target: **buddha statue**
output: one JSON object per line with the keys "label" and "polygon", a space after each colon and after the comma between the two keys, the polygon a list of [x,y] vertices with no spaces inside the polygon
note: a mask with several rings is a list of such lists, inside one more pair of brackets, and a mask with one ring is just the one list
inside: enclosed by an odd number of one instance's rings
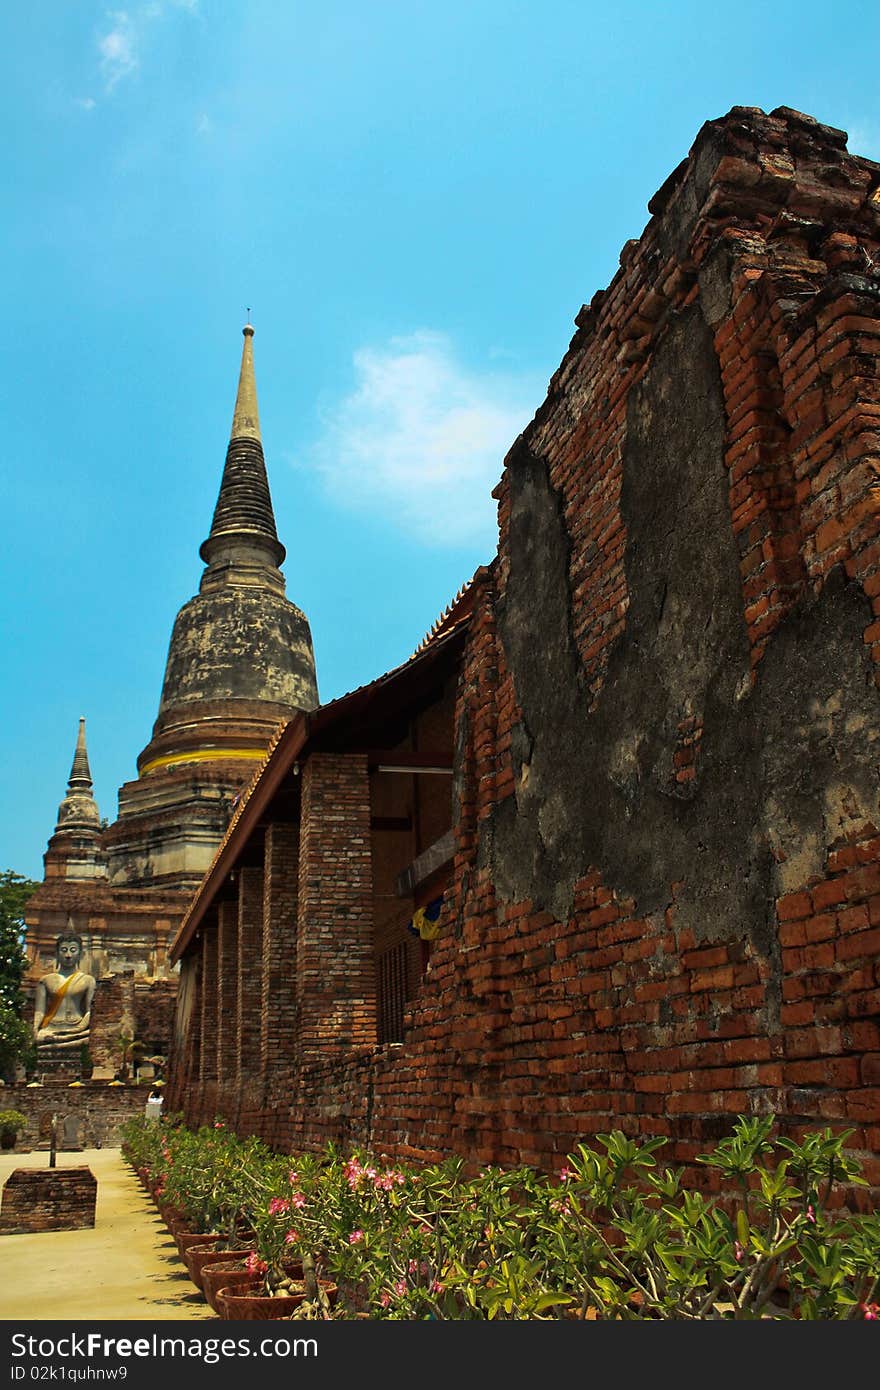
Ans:
{"label": "buddha statue", "polygon": [[56,968],[43,976],[37,984],[35,995],[34,1034],[38,1050],[72,1049],[81,1047],[88,1039],[92,1003],[96,987],[95,977],[79,969],[83,951],[82,937],[72,934],[60,934],[56,940]]}

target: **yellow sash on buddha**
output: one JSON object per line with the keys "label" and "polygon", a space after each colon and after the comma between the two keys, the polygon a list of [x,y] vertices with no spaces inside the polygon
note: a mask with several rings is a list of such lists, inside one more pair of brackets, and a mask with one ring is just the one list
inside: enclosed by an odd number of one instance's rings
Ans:
{"label": "yellow sash on buddha", "polygon": [[67,978],[57,991],[40,1024],[41,1029],[47,1026],[54,1017],[63,999],[75,983],[85,982],[87,976],[81,971],[77,970]]}

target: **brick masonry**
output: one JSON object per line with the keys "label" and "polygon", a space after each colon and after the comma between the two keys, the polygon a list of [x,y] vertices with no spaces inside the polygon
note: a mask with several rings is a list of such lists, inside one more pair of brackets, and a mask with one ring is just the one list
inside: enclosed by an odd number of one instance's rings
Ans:
{"label": "brick masonry", "polygon": [[373,920],[369,790],[366,755],[313,754],[303,772],[297,932],[297,992],[300,1046],[304,1057],[375,1042],[375,979],[373,965]]}
{"label": "brick masonry", "polygon": [[146,1084],[111,1085],[105,1080],[94,1080],[75,1085],[63,1080],[47,1080],[42,1086],[32,1086],[20,1083],[0,1087],[0,1108],[17,1110],[25,1115],[27,1123],[17,1138],[16,1149],[21,1152],[48,1147],[53,1113],[58,1116],[58,1148],[114,1147],[120,1143],[120,1126],[133,1115],[142,1115],[150,1086]]}
{"label": "brick masonry", "polygon": [[[428,973],[406,1015],[404,1044],[377,1049],[367,961],[372,909],[362,772],[355,755],[311,756],[303,766],[294,1033],[266,1024],[261,1038],[268,1109],[275,1107],[273,1143],[319,1149],[328,1139],[428,1161],[456,1151],[473,1163],[556,1165],[577,1142],[611,1129],[669,1136],[668,1158],[687,1167],[743,1113],[776,1113],[783,1131],[846,1126],[871,1186],[853,1199],[869,1207],[880,1191],[880,830],[877,770],[880,745],[880,165],[848,153],[844,134],[788,109],[737,108],[703,128],[687,158],[650,202],[645,232],[623,248],[618,275],[577,314],[577,331],[535,418],[509,452],[498,488],[499,554],[477,577],[456,702],[455,864]],[[177,1094],[197,1117],[212,1100],[179,1077]],[[273,1065],[285,1080],[269,1102]]]}
{"label": "brick masonry", "polygon": [[94,1227],[98,1181],[87,1166],[70,1168],[38,1170],[27,1168],[14,1169],[4,1185],[0,1202],[0,1234],[34,1233]]}

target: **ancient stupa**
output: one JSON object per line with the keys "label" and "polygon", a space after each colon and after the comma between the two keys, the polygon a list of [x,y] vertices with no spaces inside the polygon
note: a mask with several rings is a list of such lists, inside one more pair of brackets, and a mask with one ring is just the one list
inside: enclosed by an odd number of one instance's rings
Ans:
{"label": "ancient stupa", "polygon": [[122,972],[152,978],[167,975],[165,947],[226,830],[234,799],[261,761],[276,729],[298,711],[313,709],[319,702],[311,633],[305,614],[287,598],[281,567],[286,553],[277,533],[261,438],[253,358],[254,327],[247,323],[228,449],[210,531],[199,552],[205,565],[198,593],[179,610],[171,635],[158,714],[150,740],[137,759],[138,777],[119,788],[117,819],[103,827],[94,798],[85,740],[85,721],[81,718],[70,780],[44,860],[46,878],[26,907],[27,942],[32,978],[37,978],[54,957],[55,937],[72,929],[83,937],[85,961],[97,979]]}

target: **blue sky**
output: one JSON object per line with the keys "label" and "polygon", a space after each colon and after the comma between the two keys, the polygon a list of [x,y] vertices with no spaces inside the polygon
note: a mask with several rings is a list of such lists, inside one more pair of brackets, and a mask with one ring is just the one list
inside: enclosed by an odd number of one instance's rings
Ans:
{"label": "blue sky", "polygon": [[311,619],[321,698],[329,700],[406,659],[458,588],[496,549],[494,487],[507,448],[538,407],[582,305],[615,274],[621,245],[644,229],[647,201],[687,152],[702,123],[738,105],[793,106],[850,132],[850,150],[880,159],[880,9],[875,3],[595,4],[590,0],[358,0],[131,0],[116,9],[86,0],[1,7],[5,320],[1,351],[3,544],[0,548],[3,754],[0,865],[38,878],[72,759],[79,714],[84,714],[99,807],[110,820],[156,717],[168,642],[176,611],[197,589],[230,426],[246,306],[250,304],[264,444],[289,593]]}

